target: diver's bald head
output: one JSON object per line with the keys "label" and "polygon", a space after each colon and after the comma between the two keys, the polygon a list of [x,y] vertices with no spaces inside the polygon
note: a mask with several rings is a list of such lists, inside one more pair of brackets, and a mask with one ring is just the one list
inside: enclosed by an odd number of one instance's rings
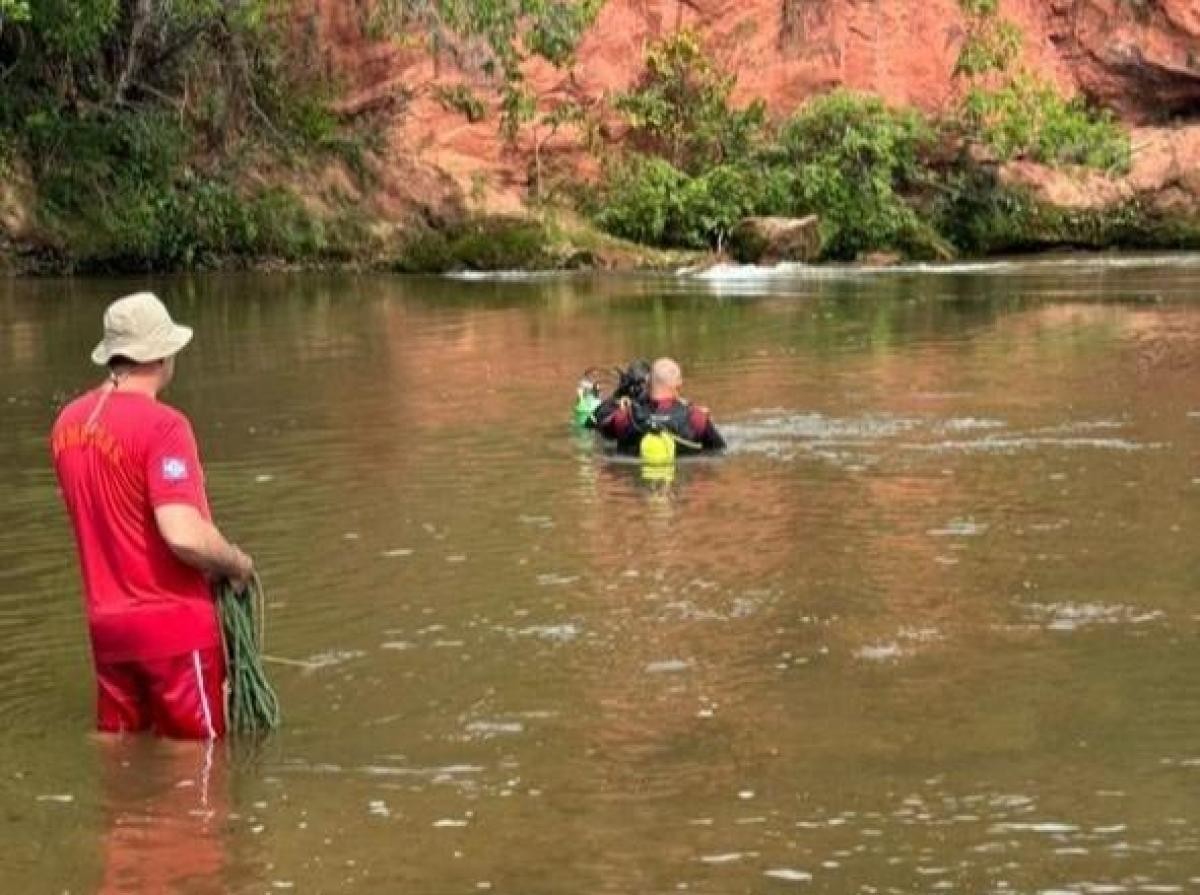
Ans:
{"label": "diver's bald head", "polygon": [[651,397],[656,399],[673,398],[677,396],[682,384],[682,372],[678,363],[670,358],[664,357],[655,360],[651,368],[650,381]]}

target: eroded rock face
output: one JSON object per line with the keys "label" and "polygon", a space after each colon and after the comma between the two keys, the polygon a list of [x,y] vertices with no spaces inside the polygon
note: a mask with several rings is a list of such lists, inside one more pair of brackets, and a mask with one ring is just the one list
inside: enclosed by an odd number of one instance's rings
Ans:
{"label": "eroded rock face", "polygon": [[[591,107],[636,81],[645,45],[684,25],[697,30],[718,62],[737,77],[736,102],[762,97],[773,115],[786,116],[812,95],[839,86],[875,93],[892,103],[914,105],[930,113],[948,108],[958,98],[952,72],[967,32],[959,0],[609,0],[579,48],[575,67],[568,73],[539,63],[528,66],[528,82],[544,110],[567,98]],[[346,114],[375,109],[388,123],[392,160],[383,173],[382,188],[397,209],[407,203],[444,206],[433,194],[453,183],[457,201],[483,210],[506,213],[519,209],[530,193],[533,147],[539,144],[544,167],[578,173],[594,172],[594,160],[583,150],[581,136],[566,127],[550,138],[526,127],[514,148],[499,138],[497,96],[482,73],[457,67],[448,55],[434,59],[419,42],[380,42],[367,37],[368,3],[339,0],[294,0],[298,33],[316,62],[346,85],[341,107]],[[1147,124],[1168,117],[1200,117],[1200,0],[1001,0],[1001,14],[1021,27],[1025,42],[1021,64],[1051,80],[1065,93],[1081,92],[1115,109],[1131,124]],[[439,85],[467,84],[488,105],[488,116],[474,124],[439,98]]]}
{"label": "eroded rock face", "polygon": [[1131,171],[1123,177],[1110,178],[1099,172],[1079,168],[1053,169],[1031,162],[1013,162],[1001,167],[999,173],[1001,183],[1026,189],[1038,200],[1060,208],[1076,210],[1100,210],[1112,208],[1134,199],[1159,212],[1174,215],[1200,215],[1200,124],[1176,128],[1138,128],[1133,131],[1132,139],[1134,150]]}
{"label": "eroded rock face", "polygon": [[1200,117],[1200,4],[1193,0],[1052,0],[1043,3],[1047,14],[1047,35],[1064,59],[1068,59],[1076,86],[1092,99],[1118,110],[1124,117],[1138,123],[1151,123],[1178,116]]}

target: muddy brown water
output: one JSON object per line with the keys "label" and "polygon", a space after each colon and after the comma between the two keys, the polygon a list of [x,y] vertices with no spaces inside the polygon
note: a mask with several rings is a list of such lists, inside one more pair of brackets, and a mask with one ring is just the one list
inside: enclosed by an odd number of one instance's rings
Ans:
{"label": "muddy brown water", "polygon": [[[668,893],[1052,893],[1186,892],[1200,889],[1200,552],[1200,260],[1162,257],[863,273],[523,279],[474,281],[311,275],[235,275],[149,281],[196,333],[168,397],[194,419],[219,522],[256,556],[270,592],[268,651],[305,664],[272,666],[286,727],[258,750],[92,737],[92,688],[72,546],[48,466],[44,439],[55,408],[94,377],[87,361],[104,303],[146,280],[0,282],[0,891],[28,893]],[[684,363],[687,393],[711,406],[732,447],[726,458],[683,465],[669,481],[613,461],[566,425],[574,383],[583,367],[662,352]]]}

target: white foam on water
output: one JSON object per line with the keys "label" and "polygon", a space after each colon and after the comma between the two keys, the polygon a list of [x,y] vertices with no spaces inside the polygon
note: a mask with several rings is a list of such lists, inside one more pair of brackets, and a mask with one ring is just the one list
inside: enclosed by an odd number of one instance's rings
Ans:
{"label": "white foam on water", "polygon": [[952,418],[941,423],[936,427],[943,431],[954,432],[986,431],[1005,428],[1007,424],[1003,421],[994,419],[968,417],[966,418]]}
{"label": "white foam on water", "polygon": [[469,733],[479,734],[489,737],[499,735],[508,735],[524,733],[525,727],[523,723],[512,721],[475,721],[467,724],[465,728]]}
{"label": "white foam on water", "polygon": [[704,863],[711,864],[723,864],[737,862],[752,854],[743,852],[728,852],[701,856],[699,860]]}
{"label": "white foam on water", "polygon": [[667,659],[648,663],[644,669],[645,673],[650,674],[678,673],[689,670],[692,666],[692,662],[688,660],[676,659]]}
{"label": "white foam on water", "polygon": [[811,873],[805,871],[787,868],[776,868],[764,871],[763,875],[770,878],[788,882],[810,882],[813,878]]}
{"label": "white foam on water", "polygon": [[1000,437],[988,437],[972,440],[950,440],[921,444],[907,444],[902,447],[909,450],[939,452],[985,452],[1010,453],[1048,447],[1056,447],[1068,449],[1093,449],[1132,452],[1163,447],[1162,443],[1141,443],[1125,439],[1111,438],[1061,437],[1036,437],[1032,436]]}
{"label": "white foam on water", "polygon": [[481,773],[485,770],[483,766],[473,765],[455,765],[428,767],[401,767],[377,765],[369,765],[356,769],[361,773],[371,776],[410,776],[440,778],[452,777],[458,775],[471,775]]}
{"label": "white foam on water", "polygon": [[941,641],[945,639],[945,635],[939,630],[935,628],[902,628],[899,632],[899,636],[903,639],[919,643],[931,643]]}
{"label": "white foam on water", "polygon": [[1026,604],[1025,609],[1036,620],[1041,621],[1048,630],[1067,632],[1094,625],[1128,624],[1135,625],[1159,621],[1165,618],[1165,614],[1159,610],[1144,611],[1128,605],[1091,603],[1056,602]]}
{"label": "white foam on water", "polygon": [[530,271],[515,269],[509,270],[483,271],[466,270],[449,272],[442,274],[443,278],[464,282],[487,282],[491,281],[510,282],[537,281],[541,280],[564,279],[577,276],[579,272],[567,270],[538,270]]}
{"label": "white foam on water", "polygon": [[796,413],[779,410],[759,410],[751,419],[723,424],[722,431],[744,440],[764,439],[793,440],[804,439],[851,446],[869,444],[918,429],[926,423],[923,419],[879,413],[850,418],[837,418],[814,412]]}
{"label": "white foam on water", "polygon": [[978,523],[971,519],[953,519],[940,528],[926,530],[928,535],[939,537],[971,537],[980,535],[987,531],[989,525],[982,523]]}
{"label": "white foam on water", "polygon": [[705,267],[683,268],[676,273],[679,277],[715,284],[767,284],[790,280],[858,279],[862,278],[914,274],[954,276],[968,274],[1003,275],[1049,273],[1067,270],[1076,271],[1176,267],[1187,268],[1200,266],[1200,253],[1169,253],[1126,257],[1093,256],[1089,257],[937,263],[916,262],[884,266],[825,264],[820,265],[795,262],[783,262],[768,266],[723,263]]}
{"label": "white foam on water", "polygon": [[1043,822],[1005,822],[994,824],[989,828],[989,833],[1000,834],[1011,832],[1030,832],[1057,835],[1079,832],[1079,826],[1067,823],[1045,821]]}
{"label": "white foam on water", "polygon": [[853,655],[857,658],[867,661],[880,662],[896,661],[905,655],[903,648],[898,643],[890,642],[890,643],[866,645],[854,651]]}
{"label": "white foam on water", "polygon": [[732,454],[758,454],[787,462],[804,454],[857,472],[878,464],[897,450],[950,454],[970,452],[1008,454],[1044,449],[1121,451],[1128,452],[1164,448],[1162,443],[1139,441],[1107,434],[1125,427],[1125,423],[1108,419],[1072,421],[1025,431],[1008,431],[1005,421],[980,417],[922,418],[882,412],[847,418],[829,417],[817,412],[797,413],[776,408],[753,411],[749,417],[722,424]]}
{"label": "white foam on water", "polygon": [[536,579],[537,583],[542,586],[559,586],[568,585],[576,582],[580,579],[578,575],[562,575],[554,573],[547,573],[543,574],[539,574]]}
{"label": "white foam on water", "polygon": [[529,626],[517,632],[520,636],[531,636],[552,642],[565,643],[575,640],[581,632],[580,627],[573,623],[561,623],[563,624],[540,625]]}
{"label": "white foam on water", "polygon": [[366,655],[364,651],[355,649],[353,650],[331,650],[320,653],[314,654],[302,660],[306,666],[306,672],[339,665],[362,657]]}

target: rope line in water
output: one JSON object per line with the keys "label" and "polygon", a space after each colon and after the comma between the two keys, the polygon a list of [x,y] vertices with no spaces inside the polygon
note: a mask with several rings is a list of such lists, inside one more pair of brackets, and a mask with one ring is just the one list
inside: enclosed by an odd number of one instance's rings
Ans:
{"label": "rope line in water", "polygon": [[263,669],[265,634],[265,592],[256,574],[246,590],[240,593],[227,581],[221,583],[217,600],[227,672],[226,697],[226,718],[230,730],[238,734],[262,734],[278,728],[281,718],[279,701]]}

